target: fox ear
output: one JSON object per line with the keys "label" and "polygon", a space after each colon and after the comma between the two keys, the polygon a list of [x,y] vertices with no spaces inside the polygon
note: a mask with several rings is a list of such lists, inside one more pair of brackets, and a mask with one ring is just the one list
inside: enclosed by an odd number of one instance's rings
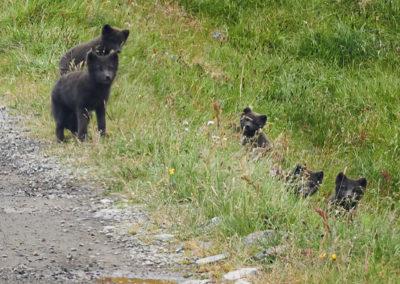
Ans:
{"label": "fox ear", "polygon": [[128,31],[130,30],[123,30],[122,32],[125,38],[125,41],[128,37],[130,32]]}
{"label": "fox ear", "polygon": [[97,57],[97,56],[91,49],[87,54],[87,58],[86,60],[88,64],[92,62],[96,61]]}
{"label": "fox ear", "polygon": [[112,31],[112,27],[108,24],[105,24],[102,29],[102,35],[108,34]]}
{"label": "fox ear", "polygon": [[246,107],[243,111],[244,114],[248,114],[252,112],[252,111],[250,107]]}
{"label": "fox ear", "polygon": [[262,128],[265,124],[267,120],[267,116],[265,115],[260,115],[258,119],[260,123],[260,128]]}
{"label": "fox ear", "polygon": [[317,180],[321,183],[322,183],[324,176],[324,172],[322,171],[317,172],[315,173]]}
{"label": "fox ear", "polygon": [[343,174],[345,173],[340,172],[337,176],[336,179],[335,184],[340,187],[340,186],[346,178],[347,177]]}
{"label": "fox ear", "polygon": [[301,165],[297,164],[295,168],[292,173],[294,174],[292,175],[300,175],[302,172],[303,171],[303,167]]}
{"label": "fox ear", "polygon": [[359,183],[361,187],[366,188],[367,186],[367,180],[364,178],[362,178],[358,180],[358,184]]}

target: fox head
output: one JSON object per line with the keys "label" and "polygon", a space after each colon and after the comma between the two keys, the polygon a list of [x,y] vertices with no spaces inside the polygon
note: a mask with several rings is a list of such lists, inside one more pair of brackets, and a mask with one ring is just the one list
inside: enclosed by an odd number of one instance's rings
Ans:
{"label": "fox head", "polygon": [[116,75],[118,68],[119,61],[118,60],[118,55],[114,52],[108,55],[103,56],[97,55],[92,51],[90,51],[87,56],[87,66],[89,74],[93,78],[96,83],[100,84],[111,85]]}
{"label": "fox head", "polygon": [[349,178],[342,172],[337,175],[335,183],[335,192],[329,199],[331,203],[337,204],[343,206],[347,210],[349,210],[356,207],[358,202],[362,197],[367,186],[367,182],[366,178],[354,179]]}
{"label": "fox head", "polygon": [[102,46],[105,49],[98,51],[104,54],[108,54],[113,51],[117,53],[121,52],[122,48],[126,41],[129,35],[129,30],[123,30],[116,28],[111,27],[111,26],[107,24],[105,25],[104,25],[101,32],[101,36]]}
{"label": "fox head", "polygon": [[266,115],[262,115],[252,111],[250,107],[246,107],[240,117],[240,125],[244,136],[248,138],[252,138],[257,132],[259,130],[263,128],[267,120],[267,116]]}

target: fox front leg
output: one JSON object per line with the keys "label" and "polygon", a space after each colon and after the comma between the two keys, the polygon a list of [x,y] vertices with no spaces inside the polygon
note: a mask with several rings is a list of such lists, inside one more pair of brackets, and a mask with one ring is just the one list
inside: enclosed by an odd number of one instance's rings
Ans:
{"label": "fox front leg", "polygon": [[104,104],[103,104],[96,109],[96,113],[98,124],[98,131],[99,131],[101,136],[105,136],[106,134],[106,117],[105,119],[106,113],[106,104],[104,101]]}
{"label": "fox front leg", "polygon": [[78,109],[77,113],[78,127],[78,139],[82,142],[87,138],[87,134],[88,124],[90,120],[89,112],[85,109]]}

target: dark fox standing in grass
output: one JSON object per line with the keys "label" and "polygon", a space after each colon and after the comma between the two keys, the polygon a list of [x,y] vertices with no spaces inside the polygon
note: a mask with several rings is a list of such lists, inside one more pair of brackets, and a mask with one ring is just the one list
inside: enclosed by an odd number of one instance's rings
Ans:
{"label": "dark fox standing in grass", "polygon": [[67,51],[65,55],[61,59],[59,63],[60,74],[63,75],[72,70],[80,69],[84,66],[87,53],[92,50],[99,55],[108,55],[112,51],[119,53],[121,50],[129,35],[129,30],[123,30],[116,28],[111,27],[111,26],[107,24],[103,26],[100,36],[88,42],[83,43],[74,47]]}
{"label": "dark fox standing in grass", "polygon": [[64,128],[68,129],[82,141],[86,139],[88,125],[90,118],[90,112],[94,110],[96,113],[98,124],[98,129],[101,135],[106,135],[106,123],[105,119],[106,111],[106,105],[109,97],[111,86],[118,70],[118,55],[114,52],[105,56],[98,56],[93,52],[89,52],[87,56],[87,70],[75,71],[62,76],[53,88],[51,96],[51,104],[52,114],[56,123],[56,135],[59,142],[64,141]]}

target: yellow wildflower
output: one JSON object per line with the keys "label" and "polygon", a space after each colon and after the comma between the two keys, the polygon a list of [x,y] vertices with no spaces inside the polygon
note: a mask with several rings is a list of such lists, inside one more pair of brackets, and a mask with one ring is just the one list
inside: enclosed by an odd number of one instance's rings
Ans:
{"label": "yellow wildflower", "polygon": [[332,254],[332,260],[336,260],[337,256],[336,254]]}
{"label": "yellow wildflower", "polygon": [[172,168],[173,169],[169,169],[169,173],[170,175],[174,175],[175,170]]}

